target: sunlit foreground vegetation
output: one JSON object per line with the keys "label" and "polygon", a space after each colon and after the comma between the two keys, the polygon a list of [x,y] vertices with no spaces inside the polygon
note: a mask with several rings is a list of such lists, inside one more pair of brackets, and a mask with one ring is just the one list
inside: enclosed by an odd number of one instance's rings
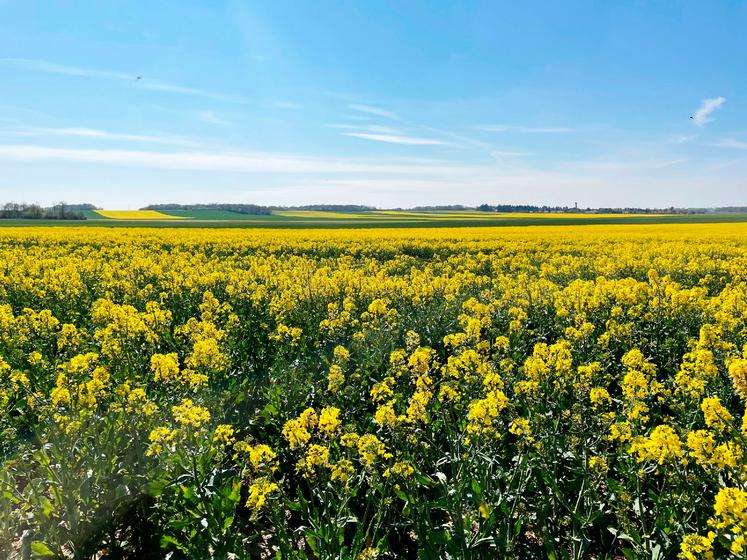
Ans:
{"label": "sunlit foreground vegetation", "polygon": [[3,463],[0,469],[0,556],[55,558],[280,558],[303,559],[442,558],[744,558],[747,526],[747,415],[747,224],[721,225],[617,226],[392,230],[202,230],[71,228],[0,229],[0,396]]}

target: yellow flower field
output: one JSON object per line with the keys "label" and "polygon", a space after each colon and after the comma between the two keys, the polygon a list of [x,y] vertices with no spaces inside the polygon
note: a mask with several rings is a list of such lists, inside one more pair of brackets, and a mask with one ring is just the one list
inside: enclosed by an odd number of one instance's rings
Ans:
{"label": "yellow flower field", "polygon": [[0,556],[24,558],[289,558],[294,559],[481,558],[745,558],[747,550],[747,224],[611,225],[437,229],[278,230],[102,228],[0,228],[0,445]]}
{"label": "yellow flower field", "polygon": [[166,214],[153,210],[96,210],[95,213],[105,218],[123,220],[143,220],[186,219],[186,217]]}

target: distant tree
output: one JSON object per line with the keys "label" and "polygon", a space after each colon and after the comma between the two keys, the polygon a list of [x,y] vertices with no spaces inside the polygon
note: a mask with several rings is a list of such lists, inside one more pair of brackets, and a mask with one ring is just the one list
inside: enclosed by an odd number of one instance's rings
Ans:
{"label": "distant tree", "polygon": [[461,210],[472,209],[461,205],[442,205],[438,206],[419,206],[411,208],[407,210],[414,211],[457,211]]}
{"label": "distant tree", "polygon": [[91,211],[99,210],[103,209],[95,205],[90,203],[79,203],[77,204],[68,204],[66,208],[70,211]]}
{"label": "distant tree", "polygon": [[58,203],[48,208],[44,208],[37,204],[28,204],[22,203],[10,202],[2,205],[0,211],[0,219],[52,219],[81,220],[86,219],[82,212],[72,211],[69,206],[64,203]]}
{"label": "distant tree", "polygon": [[360,205],[319,204],[318,204],[316,205],[309,205],[285,207],[282,209],[311,211],[334,212],[358,212],[374,210],[377,208],[373,207]]}
{"label": "distant tree", "polygon": [[730,206],[728,207],[721,207],[715,208],[715,211],[720,212],[728,212],[743,213],[747,212],[747,206]]}
{"label": "distant tree", "polygon": [[253,204],[231,203],[184,204],[172,203],[165,203],[163,204],[151,204],[140,209],[145,210],[217,210],[254,215],[267,215],[271,214],[273,210],[294,210],[313,211],[336,212],[358,212],[375,210],[375,207],[360,205],[324,204],[285,206],[262,206]]}
{"label": "distant tree", "polygon": [[42,219],[44,216],[44,210],[40,205],[36,204],[32,204],[27,207],[25,214],[27,218],[34,219]]}

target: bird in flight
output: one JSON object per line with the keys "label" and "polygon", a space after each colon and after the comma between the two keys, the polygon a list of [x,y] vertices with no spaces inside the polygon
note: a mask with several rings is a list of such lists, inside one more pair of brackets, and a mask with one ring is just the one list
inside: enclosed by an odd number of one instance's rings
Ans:
{"label": "bird in flight", "polygon": [[142,77],[141,76],[137,76],[136,78],[136,82],[137,81],[141,80]]}

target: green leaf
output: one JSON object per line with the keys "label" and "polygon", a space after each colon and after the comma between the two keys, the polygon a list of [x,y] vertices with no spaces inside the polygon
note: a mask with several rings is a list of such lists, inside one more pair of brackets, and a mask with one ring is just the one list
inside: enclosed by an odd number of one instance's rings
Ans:
{"label": "green leaf", "polygon": [[523,526],[523,522],[521,521],[517,521],[514,525],[514,529],[513,536],[514,538],[518,538],[522,530]]}
{"label": "green leaf", "polygon": [[186,499],[191,500],[194,496],[194,488],[191,486],[185,486],[183,485],[179,488],[181,488],[183,494]]}
{"label": "green leaf", "polygon": [[429,535],[429,539],[432,543],[436,544],[441,545],[447,544],[451,539],[449,534],[443,529],[436,529],[438,530],[431,531]]}
{"label": "green leaf", "polygon": [[236,502],[240,499],[241,495],[241,490],[242,484],[240,480],[236,480],[232,485],[232,487],[228,497],[232,502]]}
{"label": "green leaf", "polygon": [[165,480],[155,480],[149,483],[149,491],[152,496],[157,497],[161,495],[168,484]]}
{"label": "green leaf", "polygon": [[186,553],[186,548],[175,538],[169,535],[163,535],[160,540],[160,546],[164,549],[168,549],[170,545],[179,550]]}
{"label": "green leaf", "polygon": [[42,499],[42,513],[45,517],[49,519],[54,509],[49,499],[45,497],[45,498]]}
{"label": "green leaf", "polygon": [[392,488],[396,496],[400,498],[402,501],[406,502],[408,501],[408,497],[406,493],[400,489],[396,488]]}
{"label": "green leaf", "polygon": [[301,504],[298,503],[294,501],[286,500],[284,503],[287,508],[292,511],[300,512],[304,508],[302,508]]}
{"label": "green leaf", "polygon": [[478,481],[476,479],[472,479],[471,484],[471,486],[472,490],[479,501],[482,501],[483,497],[481,488]]}
{"label": "green leaf", "polygon": [[31,551],[33,556],[38,558],[51,557],[57,556],[48,546],[41,542],[36,541],[31,543]]}
{"label": "green leaf", "polygon": [[307,532],[305,535],[306,541],[311,549],[315,555],[319,556],[319,550],[318,543],[316,538],[312,536]]}

